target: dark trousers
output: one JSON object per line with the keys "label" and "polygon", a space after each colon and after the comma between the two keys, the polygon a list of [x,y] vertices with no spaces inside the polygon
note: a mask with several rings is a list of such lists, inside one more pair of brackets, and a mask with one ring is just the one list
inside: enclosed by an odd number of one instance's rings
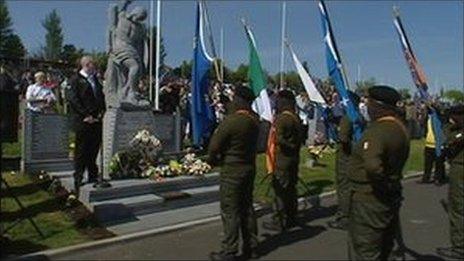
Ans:
{"label": "dark trousers", "polygon": [[436,181],[440,182],[444,182],[445,180],[445,160],[444,153],[442,153],[440,157],[437,157],[435,152],[435,148],[427,147],[425,147],[424,154],[424,172],[422,180],[426,182],[430,180],[433,166],[435,167],[434,178]]}
{"label": "dark trousers", "polygon": [[455,163],[451,163],[449,178],[450,177],[448,197],[449,203],[449,207],[450,233],[451,243],[453,247],[460,249],[464,252],[464,165],[459,163]]}
{"label": "dark trousers", "polygon": [[298,165],[297,165],[286,170],[281,170],[277,169],[273,176],[272,183],[275,194],[274,206],[275,210],[274,221],[282,227],[284,227],[289,224],[296,221],[297,211],[298,207],[297,196],[297,191],[296,184],[297,186]]}
{"label": "dark trousers", "polygon": [[349,260],[387,260],[391,259],[395,240],[402,237],[397,233],[401,233],[399,221],[399,206],[394,207],[385,205],[377,200],[352,200],[350,210],[348,233],[349,239],[348,243],[349,249]]}
{"label": "dark trousers", "polygon": [[79,191],[79,187],[81,186],[84,171],[87,170],[89,177],[89,182],[96,182],[98,175],[98,167],[96,163],[96,159],[100,148],[102,137],[102,126],[99,122],[94,124],[84,124],[76,128],[75,153],[74,164],[75,171],[74,174],[74,183],[76,192]]}
{"label": "dark trousers", "polygon": [[256,248],[258,243],[256,218],[254,213],[253,204],[253,191],[255,170],[227,169],[223,168],[220,179],[220,202],[221,216],[223,225],[224,233],[222,241],[222,250],[227,254],[236,255],[238,251],[239,241],[239,236],[241,232],[243,242],[242,247],[244,252],[248,252]]}
{"label": "dark trousers", "polygon": [[336,214],[336,218],[343,222],[347,222],[348,221],[350,198],[351,191],[350,188],[350,182],[347,174],[348,168],[349,156],[342,152],[340,147],[336,155],[335,177],[336,185],[336,189],[338,204],[338,210]]}

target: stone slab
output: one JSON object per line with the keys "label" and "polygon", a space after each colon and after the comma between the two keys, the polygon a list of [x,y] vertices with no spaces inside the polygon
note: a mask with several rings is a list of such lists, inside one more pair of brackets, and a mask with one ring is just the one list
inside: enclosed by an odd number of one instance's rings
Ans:
{"label": "stone slab", "polygon": [[25,109],[23,120],[24,131],[22,133],[23,137],[21,170],[27,173],[41,170],[50,171],[72,170],[73,166],[72,161],[69,157],[69,138],[70,124],[67,116],[58,114],[45,114],[35,113]]}
{"label": "stone slab", "polygon": [[213,173],[200,177],[184,176],[167,179],[165,181],[159,182],[147,179],[134,179],[111,181],[110,184],[113,185],[109,188],[103,189],[96,189],[88,185],[81,187],[81,196],[85,204],[93,202],[140,195],[151,193],[160,193],[168,191],[177,191],[190,188],[217,184],[219,180],[219,173]]}
{"label": "stone slab", "polygon": [[109,173],[109,164],[113,155],[119,151],[128,149],[132,138],[141,130],[146,129],[156,136],[161,141],[164,151],[168,153],[179,153],[181,148],[180,121],[180,116],[177,114],[170,115],[166,114],[156,114],[150,109],[130,111],[126,111],[119,108],[109,108],[105,114],[103,126],[104,169],[105,176]]}

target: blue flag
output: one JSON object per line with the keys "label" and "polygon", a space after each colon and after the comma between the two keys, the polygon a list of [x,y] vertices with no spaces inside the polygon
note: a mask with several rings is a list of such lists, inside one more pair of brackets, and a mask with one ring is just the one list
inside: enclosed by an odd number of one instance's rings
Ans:
{"label": "blue flag", "polygon": [[193,143],[196,146],[204,146],[211,134],[216,120],[213,108],[210,104],[208,95],[209,83],[209,71],[212,65],[213,59],[208,54],[205,47],[204,36],[204,29],[205,21],[204,17],[205,13],[202,2],[198,2],[197,7],[196,29],[194,43],[194,52],[192,74],[191,107],[191,120]]}
{"label": "blue flag", "polygon": [[346,83],[342,69],[342,63],[337,48],[334,36],[333,35],[329,17],[324,2],[321,0],[319,2],[319,8],[321,16],[322,28],[324,36],[324,40],[326,49],[326,59],[329,75],[334,83],[337,92],[341,98],[341,102],[353,126],[353,137],[355,141],[358,141],[361,137],[363,129],[362,117],[359,112],[358,109],[350,98],[346,85]]}
{"label": "blue flag", "polygon": [[[399,11],[395,8],[395,14],[394,23],[406,61],[408,65],[414,82],[419,92],[421,99],[427,101],[431,101],[431,98],[428,92],[428,86],[424,71],[417,60],[403,26],[399,13]],[[442,135],[442,125],[439,114],[436,109],[432,107],[430,111],[429,117],[431,117],[432,123],[432,130],[434,134],[436,143],[435,150],[437,156],[440,156],[442,152],[443,139]]]}

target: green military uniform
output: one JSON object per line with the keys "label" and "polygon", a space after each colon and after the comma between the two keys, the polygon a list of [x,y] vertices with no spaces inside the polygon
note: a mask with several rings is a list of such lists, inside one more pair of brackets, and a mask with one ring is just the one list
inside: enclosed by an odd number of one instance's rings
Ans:
{"label": "green military uniform", "polygon": [[351,153],[353,132],[351,122],[346,114],[340,121],[339,130],[339,144],[336,155],[335,178],[337,191],[338,207],[337,218],[343,226],[347,221],[349,211],[350,189],[350,182],[347,175],[349,158]]}
{"label": "green military uniform", "polygon": [[447,136],[447,140],[451,147],[450,150],[452,151],[449,157],[450,168],[449,179],[449,191],[448,195],[449,205],[450,235],[451,239],[451,243],[454,248],[459,249],[464,253],[464,147],[463,143],[464,137],[464,129],[456,129],[449,132]]}
{"label": "green military uniform", "polygon": [[209,154],[209,161],[215,165],[220,162],[223,162],[220,178],[220,202],[221,214],[224,231],[224,236],[222,242],[222,253],[226,256],[234,256],[238,252],[239,240],[239,231],[241,230],[243,242],[243,252],[248,253],[257,246],[257,226],[253,208],[253,186],[256,172],[255,163],[259,125],[259,121],[256,115],[252,112],[248,110],[237,110],[226,117],[220,124],[213,135],[210,142],[208,154]]}
{"label": "green military uniform", "polygon": [[449,172],[448,208],[448,212],[450,224],[450,235],[451,247],[441,247],[436,250],[439,255],[454,259],[464,259],[464,105],[458,105],[449,108],[448,112],[450,120],[450,124],[446,127],[446,156],[450,165]]}
{"label": "green military uniform", "polygon": [[[402,189],[401,185],[402,171],[409,154],[409,137],[406,127],[396,117],[387,115],[396,115],[394,107],[400,96],[392,87],[376,86],[369,90],[369,99],[377,98],[377,101],[369,101],[369,113],[373,121],[364,132],[360,141],[354,146],[349,165],[348,177],[351,183],[351,194],[348,230],[349,238],[349,256],[351,260],[387,260],[391,254],[394,243],[394,239],[399,231],[399,211],[402,199]],[[373,117],[372,113],[377,112],[377,116]]]}
{"label": "green military uniform", "polygon": [[301,133],[302,127],[299,117],[293,112],[286,110],[277,115],[275,122],[276,134],[276,169],[273,176],[272,182],[275,193],[275,206],[276,214],[274,219],[278,224],[282,228],[295,225],[298,205],[297,202],[297,191],[296,186],[298,179],[298,167],[300,158],[299,156],[301,144]]}

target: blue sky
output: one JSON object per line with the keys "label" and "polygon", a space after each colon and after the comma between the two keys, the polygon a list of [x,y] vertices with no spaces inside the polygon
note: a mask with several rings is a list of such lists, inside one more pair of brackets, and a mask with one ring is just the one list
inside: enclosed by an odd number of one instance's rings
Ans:
{"label": "blue sky", "polygon": [[[412,81],[403,57],[392,21],[392,5],[400,6],[403,22],[417,56],[427,75],[432,91],[436,91],[442,86],[446,88],[463,88],[463,50],[464,46],[463,33],[463,14],[464,6],[463,1],[373,1],[327,1],[336,39],[347,70],[350,81],[354,82],[358,76],[359,67],[362,80],[373,76],[379,81],[399,87],[412,87]],[[21,37],[29,50],[35,51],[44,43],[44,31],[40,22],[54,8],[61,14],[65,36],[65,43],[71,43],[88,50],[96,49],[104,51],[107,21],[106,12],[109,4],[116,1],[100,0],[89,1],[61,0],[48,1],[36,0],[9,0],[8,4],[14,24],[14,29]],[[261,56],[263,67],[272,74],[279,70],[280,45],[281,1],[209,1],[208,4],[217,50],[219,45],[219,28],[224,27],[225,39],[225,59],[228,66],[235,67],[241,63],[247,63],[248,53],[245,35],[239,19],[245,17],[253,29]],[[299,58],[309,62],[311,73],[319,77],[327,76],[319,15],[316,1],[287,1],[287,34]],[[167,63],[171,66],[192,58],[195,5],[195,1],[163,1],[162,25],[167,54]],[[286,70],[294,70],[288,51],[284,62]],[[138,1],[133,4],[149,6],[149,1]]]}

